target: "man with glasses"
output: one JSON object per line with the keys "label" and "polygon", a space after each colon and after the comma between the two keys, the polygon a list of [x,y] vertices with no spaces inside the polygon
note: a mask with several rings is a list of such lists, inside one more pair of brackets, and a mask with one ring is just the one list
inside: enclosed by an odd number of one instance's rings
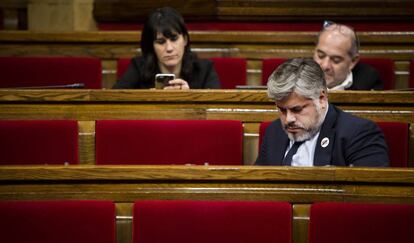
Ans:
{"label": "man with glasses", "polygon": [[359,63],[359,43],[358,38],[354,30],[348,26],[328,21],[325,21],[323,28],[320,33],[313,57],[315,61],[319,64],[324,71],[328,89],[333,90],[383,90],[383,82],[380,78],[379,73],[372,67],[363,63]]}
{"label": "man with glasses", "polygon": [[274,99],[279,112],[279,119],[273,122],[268,126],[259,151],[259,155],[256,161],[256,165],[316,166],[362,166],[377,167],[388,166],[389,162],[386,143],[382,132],[374,122],[345,113],[328,102],[327,88],[322,69],[312,58],[295,58],[287,61],[279,66],[270,76],[267,85],[269,98]]}

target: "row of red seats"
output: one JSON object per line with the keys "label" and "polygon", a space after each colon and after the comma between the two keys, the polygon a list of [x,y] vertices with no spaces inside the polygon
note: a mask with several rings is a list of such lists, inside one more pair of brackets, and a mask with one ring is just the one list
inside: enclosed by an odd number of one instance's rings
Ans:
{"label": "row of red seats", "polygon": [[[0,88],[42,86],[66,86],[69,88],[74,87],[78,84],[83,84],[85,88],[94,89],[98,89],[102,88],[102,65],[99,58],[81,57],[0,57]],[[245,58],[235,58],[227,57],[219,58],[210,58],[214,63],[222,85],[222,89],[232,89],[239,85],[247,85],[247,62]],[[385,83],[384,89],[394,89],[395,85],[395,70],[393,60],[385,58],[362,58],[362,62],[368,63],[377,69]],[[280,58],[263,59],[262,72],[262,84],[265,85],[268,78],[275,68],[286,59]],[[127,68],[130,60],[129,58],[122,58],[118,60],[117,71],[117,77],[120,78]],[[410,82],[409,87],[414,88],[414,59],[410,65]]]}
{"label": "row of red seats", "polygon": [[[242,151],[243,143],[243,126],[241,121],[227,120],[97,120],[95,130],[96,164],[187,164],[236,165],[243,165]],[[78,147],[78,126],[77,121],[71,120],[0,120],[0,164],[79,164]],[[391,167],[408,167],[409,139],[409,124],[400,122],[377,122],[384,133],[389,149]],[[259,141],[264,135],[265,129],[270,122],[263,122],[260,127]]]}
{"label": "row of red seats", "polygon": [[[265,242],[292,243],[292,207],[288,202],[256,201],[202,201],[176,200],[150,201],[136,201],[133,206],[132,229],[132,243],[148,243],[175,242],[186,243],[237,242],[242,243]],[[116,243],[115,204],[110,201],[89,201],[0,201],[0,242],[67,243]],[[309,222],[308,243],[350,243],[387,243],[391,242],[400,243],[409,243],[414,242],[414,235],[410,232],[414,227],[414,205],[325,202],[311,205]]]}

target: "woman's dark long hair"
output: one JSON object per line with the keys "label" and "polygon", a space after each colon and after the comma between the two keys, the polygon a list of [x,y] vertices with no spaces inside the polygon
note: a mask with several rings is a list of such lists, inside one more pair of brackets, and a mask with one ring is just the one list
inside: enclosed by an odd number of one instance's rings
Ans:
{"label": "woman's dark long hair", "polygon": [[187,41],[184,51],[180,76],[189,83],[191,79],[193,66],[193,61],[197,56],[191,52],[190,45],[190,38],[183,18],[178,11],[170,7],[164,7],[155,10],[150,14],[143,27],[141,38],[141,50],[144,61],[143,70],[140,70],[141,80],[145,82],[154,82],[155,74],[160,72],[158,65],[158,60],[154,50],[153,44],[158,32],[162,33],[165,37],[170,39],[177,34],[182,34]]}

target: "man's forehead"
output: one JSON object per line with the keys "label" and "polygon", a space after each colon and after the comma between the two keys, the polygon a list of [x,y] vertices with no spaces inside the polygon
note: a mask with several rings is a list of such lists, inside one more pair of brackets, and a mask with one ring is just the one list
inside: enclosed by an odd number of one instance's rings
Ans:
{"label": "man's forehead", "polygon": [[281,100],[279,100],[275,101],[276,106],[282,108],[292,108],[298,106],[302,106],[311,102],[312,102],[312,100],[311,98],[307,98],[298,94],[295,92],[293,92],[287,97]]}

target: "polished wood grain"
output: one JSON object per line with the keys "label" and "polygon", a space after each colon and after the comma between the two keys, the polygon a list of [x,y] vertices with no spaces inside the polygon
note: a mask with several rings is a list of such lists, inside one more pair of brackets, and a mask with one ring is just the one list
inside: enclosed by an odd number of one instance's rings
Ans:
{"label": "polished wood grain", "polygon": [[[336,0],[332,1],[314,0],[303,1],[275,0],[263,0],[259,1],[249,0],[223,0],[219,1],[209,0],[191,0],[189,1],[177,0],[169,2],[169,6],[176,8],[183,15],[187,21],[198,21],[202,20],[207,21],[227,20],[240,21],[270,21],[285,20],[296,21],[299,19],[304,22],[312,20],[336,19],[339,20],[376,20],[380,21],[389,20],[411,20],[414,6],[410,1],[399,0],[383,1],[371,1],[367,0],[361,1],[353,1]],[[149,12],[157,8],[165,6],[165,1],[152,1],[114,0],[108,2],[107,0],[95,0],[94,9],[94,13],[95,19],[99,22],[141,22],[145,19]]]}

